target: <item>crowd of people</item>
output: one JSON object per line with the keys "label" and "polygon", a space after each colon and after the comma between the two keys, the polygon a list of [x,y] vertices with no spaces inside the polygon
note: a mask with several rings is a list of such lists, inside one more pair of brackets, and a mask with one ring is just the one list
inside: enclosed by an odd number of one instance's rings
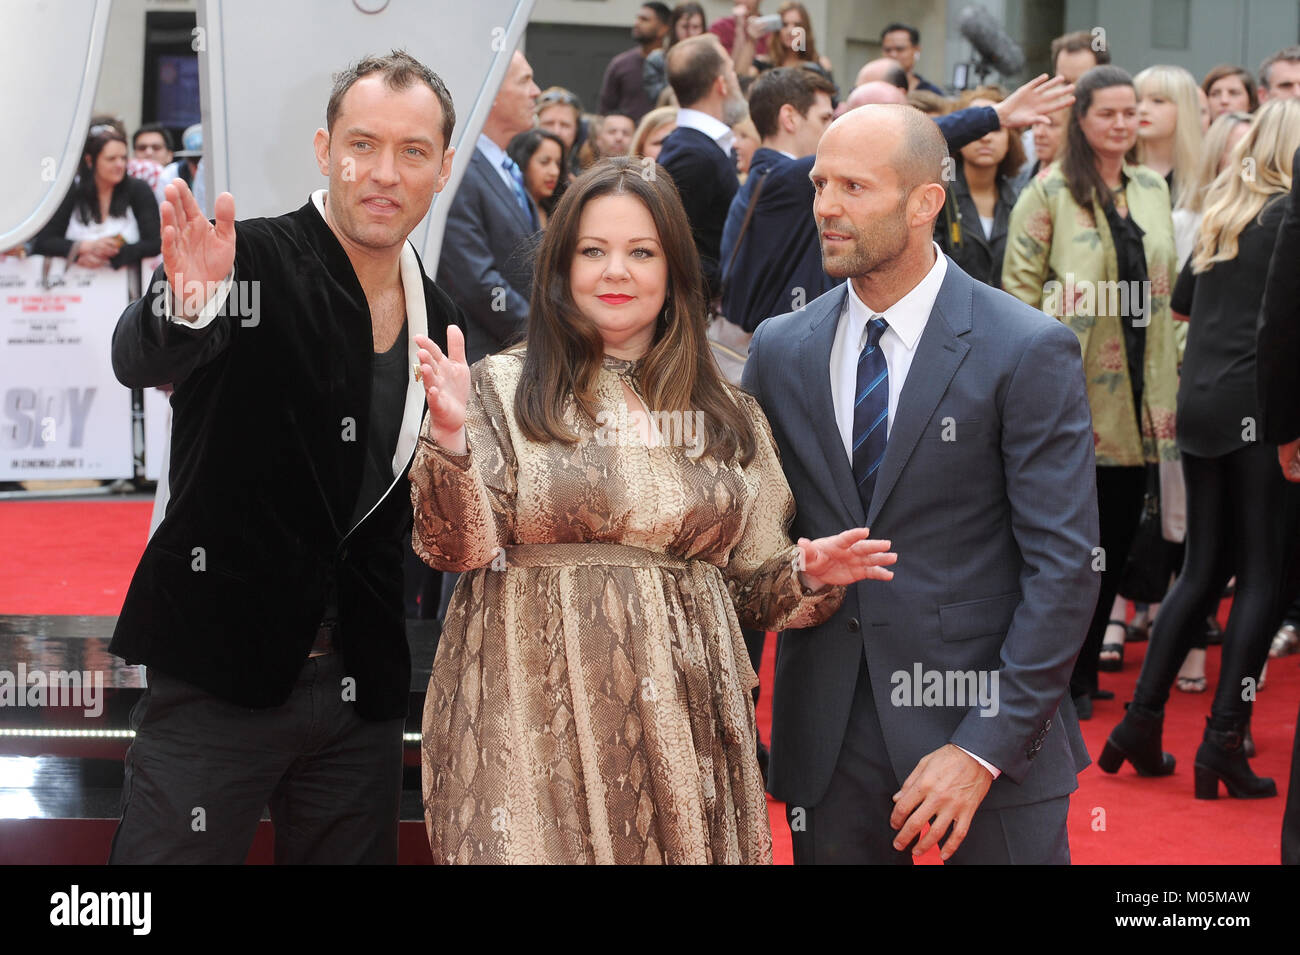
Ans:
{"label": "crowd of people", "polygon": [[[803,486],[804,438],[760,375],[757,339],[767,341],[767,363],[796,360],[800,345],[787,318],[871,270],[883,248],[928,263],[916,276],[932,307],[949,260],[980,284],[980,302],[1017,301],[1006,333],[1079,374],[1077,397],[1044,380],[1022,384],[1066,430],[1086,402],[1093,466],[1073,498],[1096,494],[1096,514],[1071,510],[1062,527],[1090,540],[1093,580],[1075,653],[1051,658],[1074,716],[1087,721],[1130,642],[1149,640],[1134,698],[1097,759],[1107,773],[1128,761],[1144,777],[1172,774],[1175,758],[1161,747],[1169,691],[1206,692],[1205,646],[1222,642],[1224,659],[1194,769],[1197,798],[1276,796],[1276,784],[1251,772],[1250,702],[1266,682],[1266,662],[1300,650],[1300,578],[1294,573],[1300,497],[1280,465],[1298,454],[1284,414],[1261,409],[1255,326],[1262,311],[1290,307],[1272,256],[1286,244],[1300,131],[1300,46],[1281,50],[1252,72],[1223,64],[1198,81],[1185,68],[1155,64],[1131,75],[1082,32],[1052,42],[1052,72],[1011,91],[990,85],[949,94],[917,73],[918,30],[893,22],[847,92],[817,49],[807,9],[789,1],[768,17],[750,0],[711,25],[698,3],[642,5],[631,33],[636,45],[610,61],[593,115],[569,89],[540,86],[523,52],[515,51],[451,205],[418,360],[429,411],[411,469],[417,556],[442,573],[437,612],[445,628],[425,711],[425,800],[435,857],[445,860],[538,859],[762,861],[771,854],[761,790],[770,755],[754,730],[752,702],[765,631],[830,626],[858,580],[890,581],[888,544],[860,532],[889,463],[886,447],[913,349],[894,304],[873,311],[855,282],[835,306],[859,323],[862,344],[825,337],[832,363],[850,356],[824,398],[846,442],[851,524],[788,539],[830,471]],[[189,193],[166,195],[167,130],[142,127],[129,164],[122,130],[92,126],[78,183],[32,249],[101,268],[168,251],[157,212],[174,225]],[[628,406],[647,446],[656,443],[651,414],[666,408],[705,408],[699,447],[736,468],[630,455],[574,439],[575,406],[591,416]],[[847,209],[865,187],[843,169],[861,160],[865,182],[878,175],[866,129],[916,162],[901,199],[911,217],[897,234],[858,235]],[[1025,779],[1025,753],[959,730],[952,741],[989,779]],[[871,678],[851,665],[838,727],[892,743],[893,727],[871,723]],[[792,827],[799,860],[850,859],[828,835],[849,824],[827,794],[819,837]],[[993,800],[1019,829],[1064,830],[1055,781],[1030,805]],[[861,765],[810,760],[805,772],[857,796],[883,762],[865,749]],[[774,716],[815,755],[817,720],[786,699]],[[1043,746],[1057,702],[1040,687],[1023,701],[1037,715],[1028,760]],[[1045,313],[1073,333],[1077,353],[1028,332],[1028,311]],[[658,678],[679,687],[690,708],[632,708]],[[503,841],[497,811],[507,804],[549,821]],[[932,819],[926,848],[955,825],[959,847],[975,809]],[[1076,741],[1057,732],[1050,761],[1081,763]],[[803,644],[787,634],[786,687],[796,685]],[[904,846],[920,833],[910,809],[890,822]],[[999,606],[968,607],[977,626],[1009,623]],[[802,792],[789,754],[773,792]],[[879,847],[885,826],[835,836]],[[523,578],[487,573],[501,548]],[[1005,447],[1007,470],[1044,466]],[[894,781],[924,797],[921,768]],[[1213,619],[1226,592],[1234,599],[1222,633]],[[1033,858],[1068,860],[1049,839]],[[232,223],[233,209],[216,208],[216,236]],[[1056,451],[1077,464],[1079,448],[1062,440]],[[941,190],[923,178],[939,158]]]}

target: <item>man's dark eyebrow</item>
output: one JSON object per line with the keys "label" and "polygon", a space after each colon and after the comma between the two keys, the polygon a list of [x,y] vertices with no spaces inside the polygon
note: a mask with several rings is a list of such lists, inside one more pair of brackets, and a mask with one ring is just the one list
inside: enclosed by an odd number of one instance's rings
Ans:
{"label": "man's dark eyebrow", "polygon": [[[370,139],[380,139],[378,135],[362,127],[350,127],[345,131],[345,135],[352,136],[357,136]],[[436,145],[433,140],[427,137],[422,137],[418,136],[409,138],[404,142],[409,143],[418,143],[432,148]]]}

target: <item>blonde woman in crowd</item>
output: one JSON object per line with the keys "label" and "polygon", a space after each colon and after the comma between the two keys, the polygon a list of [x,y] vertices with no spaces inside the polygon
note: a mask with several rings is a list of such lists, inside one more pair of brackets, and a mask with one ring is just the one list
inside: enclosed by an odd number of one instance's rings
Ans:
{"label": "blonde woman in crowd", "polygon": [[648,158],[656,161],[666,137],[677,128],[677,106],[664,106],[655,109],[644,115],[634,133],[629,153],[631,158]]}
{"label": "blonde woman in crowd", "polygon": [[1192,177],[1199,164],[1202,136],[1198,88],[1193,75],[1181,67],[1160,65],[1142,70],[1133,78],[1138,97],[1137,161],[1164,176],[1169,187],[1171,203],[1176,203],[1184,182]]}
{"label": "blonde woman in crowd", "polygon": [[[1252,705],[1241,689],[1259,676],[1283,601],[1286,554],[1295,533],[1299,489],[1287,482],[1277,467],[1278,449],[1243,429],[1243,422],[1261,420],[1256,390],[1256,326],[1271,256],[1291,188],[1293,155],[1300,146],[1300,104],[1290,98],[1266,103],[1208,192],[1192,258],[1180,275],[1173,293],[1172,310],[1190,316],[1188,346],[1177,398],[1177,441],[1187,485],[1188,515],[1187,548],[1183,568],[1155,623],[1133,699],[1122,722],[1112,732],[1098,762],[1103,771],[1114,774],[1127,759],[1141,775],[1168,775],[1174,770],[1175,758],[1162,750],[1163,713],[1176,672],[1201,628],[1207,608],[1216,604],[1229,571],[1236,573],[1237,585],[1225,635],[1218,685],[1194,767],[1196,798],[1217,799],[1220,780],[1234,799],[1276,796],[1274,781],[1254,775],[1247,761],[1246,731]],[[1237,159],[1250,159],[1253,175],[1241,175]]]}
{"label": "blonde woman in crowd", "polygon": [[747,116],[732,127],[733,135],[733,147],[735,152],[737,171],[742,184],[747,177],[753,155],[762,141],[752,120]]}

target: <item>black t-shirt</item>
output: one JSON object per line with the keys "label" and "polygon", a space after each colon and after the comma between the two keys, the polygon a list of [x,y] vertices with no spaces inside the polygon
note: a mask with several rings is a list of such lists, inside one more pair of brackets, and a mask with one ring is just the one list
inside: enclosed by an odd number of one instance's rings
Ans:
{"label": "black t-shirt", "polygon": [[394,343],[386,352],[373,354],[368,440],[365,452],[365,465],[352,522],[353,526],[366,515],[394,481],[392,463],[402,422],[406,391],[408,333],[405,321]]}
{"label": "black t-shirt", "polygon": [[[356,525],[379,501],[394,481],[392,464],[402,423],[406,390],[408,332],[405,321],[394,343],[387,351],[372,355],[371,396],[368,436],[364,457],[364,468],[356,502],[348,529]],[[338,617],[337,590],[330,590],[322,620],[332,624]]]}

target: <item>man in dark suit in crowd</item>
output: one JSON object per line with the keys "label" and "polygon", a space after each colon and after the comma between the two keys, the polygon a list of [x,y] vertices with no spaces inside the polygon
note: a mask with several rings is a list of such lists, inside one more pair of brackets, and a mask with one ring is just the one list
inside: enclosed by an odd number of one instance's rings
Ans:
{"label": "man in dark suit in crowd", "polygon": [[679,103],[677,128],[665,139],[657,161],[669,172],[682,200],[700,256],[710,302],[719,297],[721,277],[720,250],[723,225],[739,183],[732,151],[733,136],[731,127],[746,117],[748,106],[739,86],[734,67],[715,36],[708,34],[678,42],[667,52],[667,76]]}
{"label": "man in dark suit in crowd", "polygon": [[470,364],[521,339],[525,329],[532,281],[533,250],[530,242],[539,228],[536,208],[523,185],[522,172],[504,150],[514,136],[533,127],[533,108],[540,91],[534,82],[532,71],[523,54],[516,50],[452,202],[446,223],[436,280],[465,310],[468,326],[466,354]]}
{"label": "man in dark suit in crowd", "polygon": [[635,125],[653,106],[647,95],[643,77],[646,56],[661,47],[668,32],[671,12],[665,4],[657,1],[641,5],[632,28],[632,37],[638,45],[611,58],[604,75],[597,109],[601,115],[620,113],[631,117]]}
{"label": "man in dark suit in crowd", "polygon": [[[516,50],[454,197],[446,224],[437,273],[438,282],[457,302],[466,313],[466,359],[471,365],[485,356],[504,349],[523,337],[527,325],[535,252],[535,237],[541,227],[533,200],[524,187],[522,171],[504,150],[514,136],[533,127],[533,108],[540,93],[524,55]],[[437,619],[443,620],[459,574],[443,573]]]}
{"label": "man in dark suit in crowd", "polygon": [[[1261,440],[1279,445],[1279,463],[1288,481],[1300,482],[1300,376],[1296,373],[1300,365],[1300,271],[1295,267],[1300,258],[1300,178],[1294,177],[1288,206],[1281,224],[1270,264],[1261,313],[1257,352],[1257,383],[1259,403],[1263,421]],[[1298,714],[1296,733],[1294,737],[1287,802],[1284,812],[1281,845],[1281,862],[1288,865],[1300,865],[1300,718]],[[1292,554],[1290,584],[1285,592],[1292,596],[1300,590],[1300,562]],[[1300,172],[1300,150],[1293,157],[1293,169]]]}
{"label": "man in dark suit in crowd", "polygon": [[767,414],[797,506],[792,537],[814,539],[834,527],[867,526],[899,555],[892,581],[854,584],[837,614],[820,627],[783,634],[776,657],[769,789],[787,805],[796,863],[905,863],[938,842],[946,860],[956,863],[1068,863],[1068,795],[1089,760],[1066,688],[1100,584],[1091,564],[1098,535],[1091,419],[1077,338],[1061,323],[968,276],[937,251],[932,225],[946,198],[941,176],[949,150],[933,122],[909,106],[864,106],[838,119],[822,138],[811,174],[825,270],[846,282],[804,308],[763,322],[755,333],[743,381]]}
{"label": "man in dark suit in crowd", "polygon": [[762,142],[751,159],[749,176],[732,201],[722,234],[723,290],[722,315],[751,333],[762,319],[801,306],[831,286],[824,273],[811,209],[812,193],[807,174],[811,163],[798,163],[799,158],[813,156],[820,138],[833,118],[834,84],[819,73],[801,68],[775,68],[761,74],[750,90],[749,111]]}
{"label": "man in dark suit in crowd", "polygon": [[[777,133],[770,138],[758,127],[764,143],[755,153],[749,177],[733,199],[723,231],[721,257],[725,270],[723,316],[750,333],[765,317],[800,308],[838,284],[824,273],[816,222],[811,210],[815,193],[809,178],[816,144],[805,116],[799,142]],[[1023,85],[994,107],[970,107],[934,120],[952,152],[1001,127],[1015,128],[1046,120],[1047,115],[1073,103],[1072,88],[1060,80],[1041,76]],[[777,79],[774,74],[787,75],[790,71],[768,70],[756,82],[750,92],[750,110],[757,126],[760,116],[779,115],[787,128],[795,127],[794,115],[820,85],[810,80]],[[743,243],[737,243],[740,227],[756,189],[759,193]],[[904,83],[902,69],[890,60],[888,65]]]}
{"label": "man in dark suit in crowd", "polygon": [[411,539],[411,511],[407,478],[425,405],[422,384],[413,372],[419,334],[443,341],[459,310],[428,278],[408,239],[450,174],[454,109],[443,81],[404,52],[366,59],[338,75],[315,147],[318,166],[330,182],[292,214],[236,222],[232,195],[216,197],[214,226],[181,181],[168,184],[162,212],[162,262],[145,295],[124,311],[112,339],[113,372],[129,388],[174,383],[169,504],[135,571],[109,649],[129,662],[146,664],[148,687],[130,717],[135,736],[127,753],[121,819],[110,854],[114,863],[242,863],[269,804],[278,863],[396,863],[403,741],[411,678],[402,599],[402,552]]}

